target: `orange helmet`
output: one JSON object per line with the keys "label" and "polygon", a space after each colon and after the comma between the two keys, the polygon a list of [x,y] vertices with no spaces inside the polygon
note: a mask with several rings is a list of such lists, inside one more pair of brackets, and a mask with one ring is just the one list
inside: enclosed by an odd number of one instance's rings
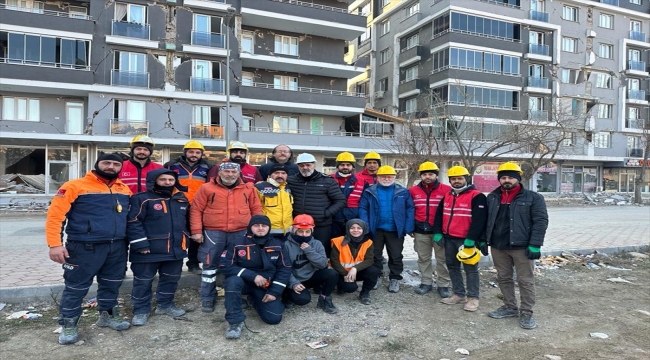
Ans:
{"label": "orange helmet", "polygon": [[295,217],[293,221],[293,228],[309,229],[313,229],[315,226],[314,220],[311,215],[305,214],[300,214]]}

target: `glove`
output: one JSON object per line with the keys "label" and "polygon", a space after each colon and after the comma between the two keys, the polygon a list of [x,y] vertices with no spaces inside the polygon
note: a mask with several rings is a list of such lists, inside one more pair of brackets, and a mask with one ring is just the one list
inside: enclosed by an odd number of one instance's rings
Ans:
{"label": "glove", "polygon": [[433,241],[437,244],[441,246],[444,244],[442,242],[443,236],[442,234],[434,234],[433,237]]}
{"label": "glove", "polygon": [[476,242],[473,240],[469,239],[465,239],[463,244],[465,248],[468,248],[475,247]]}
{"label": "glove", "polygon": [[489,255],[489,250],[488,246],[486,242],[479,242],[479,247],[482,254],[482,255],[487,256]]}
{"label": "glove", "polygon": [[526,250],[526,257],[527,255],[528,259],[533,260],[540,259],[541,257],[540,247],[536,246],[529,246]]}

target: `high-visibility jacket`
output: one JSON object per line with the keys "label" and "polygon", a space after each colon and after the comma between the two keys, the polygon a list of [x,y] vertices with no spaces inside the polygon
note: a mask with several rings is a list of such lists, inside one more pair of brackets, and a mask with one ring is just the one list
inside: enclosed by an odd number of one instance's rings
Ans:
{"label": "high-visibility jacket", "polygon": [[153,162],[149,159],[143,168],[138,162],[129,159],[129,160],[124,161],[119,177],[123,183],[127,185],[133,194],[136,194],[147,190],[146,183],[147,173],[152,170],[159,169],[163,167],[161,164]]}
{"label": "high-visibility jacket", "polygon": [[330,175],[339,185],[343,194],[346,198],[346,207],[340,212],[334,215],[335,220],[344,222],[358,217],[358,209],[360,200],[366,185],[365,181],[356,177],[355,174],[345,177],[340,176],[338,172]]}
{"label": "high-visibility jacket", "polygon": [[369,247],[373,244],[372,240],[368,240],[362,243],[356,256],[357,257],[353,257],[351,252],[349,246],[343,246],[342,243],[344,239],[344,235],[340,237],[334,238],[331,241],[332,246],[336,247],[339,253],[339,260],[344,269],[348,271],[357,265],[363,262],[367,251]]}
{"label": "high-visibility jacket", "polygon": [[444,198],[442,203],[443,207],[442,220],[442,230],[443,234],[459,238],[466,238],[468,234],[472,221],[472,202],[473,198],[482,193],[479,190],[471,189],[457,195],[450,192],[447,193]]}
{"label": "high-visibility jacket", "polygon": [[211,167],[204,159],[200,159],[194,166],[190,166],[187,162],[185,156],[182,156],[172,162],[165,164],[165,167],[177,173],[180,184],[188,188],[187,192],[184,193],[187,199],[191,202],[199,187],[208,181],[208,173]]}
{"label": "high-visibility jacket", "polygon": [[279,184],[269,177],[268,181],[257,183],[255,186],[258,192],[262,207],[262,213],[271,219],[271,233],[280,234],[287,234],[293,222],[292,211],[293,197],[286,183]]}
{"label": "high-visibility jacket", "polygon": [[431,185],[431,191],[428,191],[422,182],[417,185],[412,186],[409,190],[414,202],[415,210],[415,232],[420,233],[432,233],[437,207],[444,196],[451,191],[451,187],[446,184],[442,184],[437,181]]}

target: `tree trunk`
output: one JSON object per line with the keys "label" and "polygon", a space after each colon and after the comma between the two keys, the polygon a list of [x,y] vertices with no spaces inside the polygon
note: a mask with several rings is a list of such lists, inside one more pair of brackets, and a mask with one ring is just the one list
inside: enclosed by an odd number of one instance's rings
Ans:
{"label": "tree trunk", "polygon": [[646,181],[645,178],[646,169],[648,168],[648,160],[650,149],[650,142],[646,144],[644,153],[643,162],[640,175],[635,180],[634,203],[639,204],[643,204],[642,193],[642,189],[644,186]]}

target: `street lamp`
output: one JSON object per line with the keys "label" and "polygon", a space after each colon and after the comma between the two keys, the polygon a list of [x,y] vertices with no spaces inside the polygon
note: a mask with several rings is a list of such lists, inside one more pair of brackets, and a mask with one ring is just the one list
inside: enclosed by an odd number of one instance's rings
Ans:
{"label": "street lamp", "polygon": [[225,81],[226,93],[226,119],[224,123],[224,138],[226,146],[226,150],[228,148],[230,141],[229,127],[230,119],[230,63],[230,22],[232,18],[236,13],[236,9],[232,7],[227,7],[226,24],[226,35],[225,37],[227,54],[226,55],[226,77]]}

